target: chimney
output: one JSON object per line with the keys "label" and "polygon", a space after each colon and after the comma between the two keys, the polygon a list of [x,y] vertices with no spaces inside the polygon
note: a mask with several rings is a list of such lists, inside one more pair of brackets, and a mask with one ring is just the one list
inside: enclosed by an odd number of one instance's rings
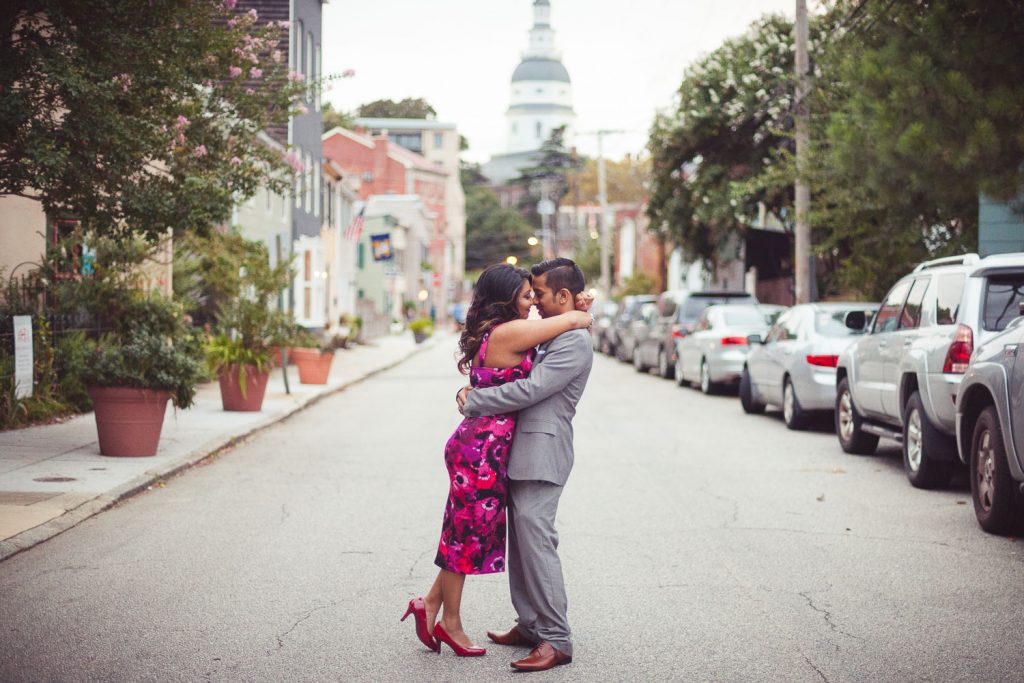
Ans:
{"label": "chimney", "polygon": [[386,134],[373,138],[374,147],[373,152],[373,176],[377,183],[376,187],[378,192],[382,192],[385,187],[382,183],[384,182],[387,174],[388,166],[388,152],[389,142]]}

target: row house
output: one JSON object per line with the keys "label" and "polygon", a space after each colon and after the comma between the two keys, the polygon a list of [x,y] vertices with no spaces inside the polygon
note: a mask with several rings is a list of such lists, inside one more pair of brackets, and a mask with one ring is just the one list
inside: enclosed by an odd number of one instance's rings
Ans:
{"label": "row house", "polygon": [[444,206],[444,232],[434,236],[429,254],[434,274],[431,285],[442,289],[434,295],[440,301],[446,293],[448,302],[461,301],[468,291],[465,281],[465,236],[466,226],[465,197],[460,177],[462,139],[455,124],[428,119],[410,119],[356,118],[355,127],[372,136],[386,135],[390,141],[427,159],[440,167],[447,173]]}
{"label": "row house", "polygon": [[[437,164],[391,141],[387,135],[369,136],[342,128],[335,128],[322,135],[323,156],[357,178],[359,196],[365,203],[366,232],[382,228],[378,235],[391,234],[390,228],[395,228],[391,247],[408,238],[408,244],[401,247],[405,261],[400,268],[392,264],[389,271],[392,281],[404,283],[401,288],[388,297],[389,310],[401,311],[406,301],[414,302],[422,313],[444,318],[450,302],[449,288],[443,278],[446,253],[449,249],[445,235],[448,173]],[[410,220],[418,225],[422,219],[424,226],[422,236],[413,225],[399,222],[395,225],[373,225],[373,220],[398,214],[416,217]],[[414,212],[405,211],[406,204],[415,200],[420,204]],[[401,200],[394,214],[377,207],[390,206]]]}

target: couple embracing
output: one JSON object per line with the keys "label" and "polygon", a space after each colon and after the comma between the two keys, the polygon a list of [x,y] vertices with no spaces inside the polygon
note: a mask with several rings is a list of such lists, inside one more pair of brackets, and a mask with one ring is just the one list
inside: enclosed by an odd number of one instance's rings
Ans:
{"label": "couple embracing", "polygon": [[[511,600],[518,617],[510,631],[486,633],[497,644],[532,648],[527,656],[510,664],[523,671],[545,670],[572,661],[572,647],[555,521],[559,499],[573,464],[572,419],[590,373],[594,353],[587,329],[593,321],[582,272],[572,260],[557,257],[534,266],[530,272],[505,264],[491,266],[479,277],[460,341],[459,370],[470,375],[470,386],[461,389],[456,399],[464,418],[444,449],[451,484],[436,560],[441,570],[427,594],[410,601],[405,617],[414,615],[418,639],[438,653],[444,642],[459,656],[484,656],[486,649],[475,646],[462,628],[460,605],[466,575],[508,571]],[[542,319],[527,319],[533,305]]]}

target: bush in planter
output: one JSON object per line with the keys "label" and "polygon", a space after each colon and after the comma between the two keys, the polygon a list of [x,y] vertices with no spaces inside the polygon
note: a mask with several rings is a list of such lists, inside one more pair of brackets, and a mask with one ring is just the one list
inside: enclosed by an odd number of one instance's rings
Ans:
{"label": "bush in planter", "polygon": [[92,349],[81,379],[87,385],[92,400],[102,454],[120,456],[148,456],[156,453],[168,398],[178,408],[192,406],[197,384],[206,378],[199,356],[199,339],[188,329],[180,306],[158,295],[138,295],[136,303],[123,309],[128,314],[121,329],[103,335],[99,341],[91,343]]}
{"label": "bush in planter", "polygon": [[431,335],[433,331],[433,323],[431,319],[426,317],[421,317],[413,320],[408,323],[408,328],[412,331],[417,342],[421,342]]}
{"label": "bush in planter", "polygon": [[123,329],[103,335],[100,340],[87,342],[89,361],[82,370],[81,380],[86,386],[105,387],[125,387],[169,391],[176,408],[189,408],[193,402],[197,384],[207,378],[199,361],[199,338],[188,328],[180,306],[162,296],[154,294],[147,297],[140,296],[134,307],[125,312],[130,314]]}

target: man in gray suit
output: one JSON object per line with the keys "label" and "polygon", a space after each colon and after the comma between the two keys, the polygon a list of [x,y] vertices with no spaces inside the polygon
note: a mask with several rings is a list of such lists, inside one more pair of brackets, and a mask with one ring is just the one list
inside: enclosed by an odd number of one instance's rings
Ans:
{"label": "man in gray suit", "polygon": [[[516,626],[506,633],[487,632],[490,639],[499,644],[534,646],[528,657],[511,663],[514,668],[527,671],[545,670],[572,661],[571,633],[567,619],[567,601],[559,556],[555,517],[560,496],[572,467],[574,457],[572,419],[590,374],[593,358],[592,342],[586,330],[573,330],[539,346],[530,377],[495,387],[472,390],[468,386],[459,393],[460,410],[467,416],[504,414],[518,411],[517,425],[509,457],[508,568],[511,599],[518,616]],[[558,258],[540,263],[532,268],[536,307],[543,318],[573,310],[585,284],[581,269],[570,259]]]}

